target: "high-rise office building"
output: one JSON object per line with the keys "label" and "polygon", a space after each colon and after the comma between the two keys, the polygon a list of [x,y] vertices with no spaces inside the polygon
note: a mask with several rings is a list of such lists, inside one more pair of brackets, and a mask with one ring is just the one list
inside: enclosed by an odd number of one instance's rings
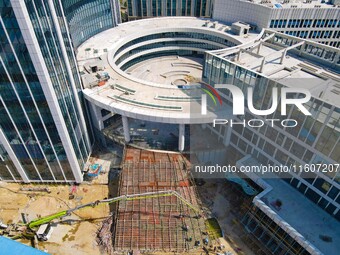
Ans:
{"label": "high-rise office building", "polygon": [[272,0],[215,0],[214,5],[214,10],[212,15],[214,19],[230,23],[237,21],[242,21],[256,26],[259,31],[263,28],[268,28],[294,36],[319,42],[335,47],[340,47],[340,7],[339,9],[340,2],[336,0],[313,0],[308,0],[304,1],[300,0],[286,0],[282,1]]}
{"label": "high-rise office building", "polygon": [[[118,9],[106,8],[104,12],[104,5],[111,6],[111,1],[103,1],[95,8],[91,8],[91,15],[102,17],[92,22],[82,11],[89,8],[93,1],[27,0],[1,0],[0,5],[0,154],[0,179],[29,182],[79,182],[83,181],[82,172],[91,152],[90,132],[86,123],[81,96],[81,83],[75,58],[72,38],[76,46],[84,40],[105,28],[115,24],[117,16],[109,11]],[[79,34],[71,24],[83,24],[83,34]]]}
{"label": "high-rise office building", "polygon": [[128,19],[131,20],[154,17],[171,16],[187,16],[206,17],[210,17],[212,10],[213,0],[141,0],[143,1],[135,0],[128,0]]}
{"label": "high-rise office building", "polygon": [[121,22],[120,9],[119,1],[113,0],[99,0],[95,1],[91,0],[62,0],[61,2],[63,7],[65,16],[69,25],[69,30],[71,37],[73,45],[76,48],[83,42],[94,35],[100,32],[112,27]]}

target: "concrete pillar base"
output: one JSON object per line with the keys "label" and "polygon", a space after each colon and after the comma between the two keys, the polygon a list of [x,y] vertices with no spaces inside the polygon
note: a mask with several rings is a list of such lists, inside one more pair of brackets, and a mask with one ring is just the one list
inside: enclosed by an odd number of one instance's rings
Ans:
{"label": "concrete pillar base", "polygon": [[183,124],[179,124],[179,135],[178,148],[181,153],[184,149],[185,143],[185,125]]}
{"label": "concrete pillar base", "polygon": [[130,138],[129,130],[128,119],[126,116],[122,116],[122,120],[124,133],[124,138],[126,143],[130,142],[131,139]]}

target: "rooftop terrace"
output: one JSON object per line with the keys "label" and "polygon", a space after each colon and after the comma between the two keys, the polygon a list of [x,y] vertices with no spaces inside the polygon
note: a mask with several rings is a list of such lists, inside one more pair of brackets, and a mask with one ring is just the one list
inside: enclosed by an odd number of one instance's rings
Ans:
{"label": "rooftop terrace", "polygon": [[268,30],[264,30],[262,39],[251,44],[240,45],[229,49],[214,51],[214,55],[220,56],[238,65],[272,79],[288,87],[296,87],[308,89],[311,93],[313,97],[340,107],[340,77],[338,69],[340,66],[340,49],[339,49],[279,33]]}
{"label": "rooftop terrace", "polygon": [[246,36],[236,36],[229,33],[230,27],[222,22],[207,19],[190,17],[163,17],[159,18],[145,19],[119,24],[117,27],[106,30],[92,37],[78,47],[76,56],[78,61],[82,64],[90,59],[96,58],[115,48],[120,43],[126,43],[132,38],[137,37],[143,34],[150,32],[154,33],[161,29],[171,29],[175,32],[174,28],[198,29],[202,31],[218,33],[222,36],[233,38],[237,42],[245,42],[252,38],[256,38],[257,34],[250,34]]}
{"label": "rooftop terrace", "polygon": [[[237,36],[230,33],[230,27],[217,21],[190,17],[172,17],[170,18],[157,18],[141,20],[121,24],[115,28],[107,30],[93,37],[78,47],[77,57],[80,69],[84,73],[83,80],[85,87],[84,91],[85,98],[100,107],[125,116],[144,120],[178,124],[201,123],[208,123],[219,116],[226,116],[226,110],[213,108],[213,111],[209,111],[211,103],[208,99],[208,115],[202,116],[200,112],[201,106],[201,89],[202,57],[206,49],[200,49],[198,45],[225,48],[229,44],[236,45],[253,40],[261,35],[254,32],[247,35]],[[139,47],[155,43],[164,42],[163,38],[153,38],[152,35],[159,33],[173,34],[173,38],[165,38],[166,42],[175,41],[184,44],[181,46],[157,47],[136,52],[132,57],[141,56],[157,52],[164,51],[163,56],[142,60],[123,70],[122,66],[130,57],[118,63],[117,58],[127,52],[132,51]],[[90,76],[97,75],[91,72],[92,66],[97,66],[109,75],[110,79],[102,87],[92,86],[93,80]],[[200,53],[200,57],[195,58],[173,54],[181,50],[188,50]],[[130,41],[150,36],[146,41],[138,41],[136,45]],[[205,35],[215,36],[216,42],[210,42]],[[191,33],[201,34],[196,38],[191,38]],[[183,35],[189,35],[188,39]],[[190,45],[196,42],[196,46]]]}

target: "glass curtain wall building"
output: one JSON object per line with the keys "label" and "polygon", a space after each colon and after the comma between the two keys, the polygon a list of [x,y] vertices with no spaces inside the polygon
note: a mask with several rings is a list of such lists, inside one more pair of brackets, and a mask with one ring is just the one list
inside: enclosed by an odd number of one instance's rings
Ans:
{"label": "glass curtain wall building", "polygon": [[64,9],[64,13],[69,25],[69,30],[74,47],[76,48],[82,43],[94,35],[100,32],[117,25],[121,22],[119,1],[111,0],[61,0]]}
{"label": "glass curtain wall building", "polygon": [[[82,172],[91,152],[91,140],[83,112],[81,94],[81,83],[66,15],[71,15],[72,11],[76,13],[75,8],[86,8],[90,1],[71,1],[47,0],[2,0],[0,4],[0,155],[0,176],[1,180],[32,182],[79,182],[83,181]],[[102,29],[99,24],[97,31],[84,29],[84,36],[91,36]],[[83,40],[74,31],[75,46]],[[98,16],[102,15],[103,6],[99,5],[98,9],[94,8]],[[102,22],[103,26],[112,26],[114,17],[111,13],[111,23]],[[90,26],[90,20],[80,21]],[[69,7],[64,10],[62,4]],[[73,17],[82,17],[74,14]],[[111,1],[106,1],[109,6]]]}
{"label": "glass curtain wall building", "polygon": [[210,17],[212,12],[213,0],[140,0],[128,0],[128,16],[129,20],[133,20],[137,19],[154,17],[171,16],[185,16],[206,17]]}
{"label": "glass curtain wall building", "polygon": [[[293,128],[287,128],[276,126],[272,127],[268,122],[261,127],[255,127],[236,125],[231,128],[222,126],[219,135],[225,138],[226,132],[230,132],[228,144],[244,155],[251,155],[262,164],[279,165],[329,164],[336,164],[340,162],[340,109],[336,101],[332,102],[324,100],[325,91],[320,93],[319,97],[315,96],[305,105],[312,115],[306,116],[294,106],[287,106],[287,116],[282,116],[279,108],[272,114],[262,119],[294,119],[299,123]],[[203,76],[203,80],[211,85],[218,84],[233,84],[237,86],[247,95],[247,87],[254,87],[253,104],[256,109],[269,109],[271,102],[271,92],[273,87],[280,88],[285,87],[280,82],[261,73],[247,68],[234,61],[233,55],[222,57],[208,53],[206,56]],[[340,177],[338,171],[312,172],[305,171],[300,174],[282,173],[283,178],[307,197],[327,212],[340,220],[340,191],[339,187]],[[315,61],[331,70],[338,70],[340,63],[339,50],[310,42],[306,42],[303,46],[298,47],[293,53],[299,54],[309,61]],[[299,38],[289,37],[282,34],[274,34],[272,45],[288,47],[299,42]],[[227,105],[232,105],[232,94],[226,89],[221,89],[220,91]],[[244,119],[260,119],[247,109]],[[337,80],[336,75],[328,76],[319,76],[324,80],[331,78]],[[329,91],[337,97],[337,88],[335,84],[334,90]],[[302,64],[302,72],[310,71]],[[307,78],[306,83],[313,81]],[[240,123],[242,118],[236,118]],[[296,80],[301,84],[302,80]]]}

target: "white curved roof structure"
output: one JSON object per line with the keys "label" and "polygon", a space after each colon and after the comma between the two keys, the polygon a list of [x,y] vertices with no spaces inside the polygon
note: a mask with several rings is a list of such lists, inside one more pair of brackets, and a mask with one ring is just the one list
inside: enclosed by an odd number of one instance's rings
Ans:
{"label": "white curved roof structure", "polygon": [[[172,17],[170,18],[156,18],[136,21],[121,24],[117,27],[105,31],[88,40],[78,48],[77,59],[81,69],[86,73],[91,65],[99,65],[111,77],[104,86],[87,86],[83,91],[85,98],[92,103],[101,108],[132,118],[163,123],[184,124],[211,123],[213,119],[221,117],[226,118],[227,108],[219,104],[208,106],[207,115],[201,115],[201,101],[202,89],[206,85],[200,85],[197,77],[201,78],[202,65],[195,60],[179,57],[173,52],[193,52],[200,54],[212,50],[220,50],[251,42],[258,38],[260,34],[252,34],[237,36],[230,33],[230,27],[217,21],[188,17]],[[189,76],[194,73],[196,78],[194,82],[181,81],[185,83],[178,86],[176,82],[184,79],[175,79],[179,74],[183,76],[187,72]],[[129,68],[137,65],[145,74],[135,75],[131,74]],[[162,57],[154,61],[151,66],[143,65],[144,61],[158,56]],[[143,77],[151,76],[146,72],[157,72],[158,77],[164,77],[157,80]],[[169,82],[170,78],[166,76],[174,76],[175,82]]]}

